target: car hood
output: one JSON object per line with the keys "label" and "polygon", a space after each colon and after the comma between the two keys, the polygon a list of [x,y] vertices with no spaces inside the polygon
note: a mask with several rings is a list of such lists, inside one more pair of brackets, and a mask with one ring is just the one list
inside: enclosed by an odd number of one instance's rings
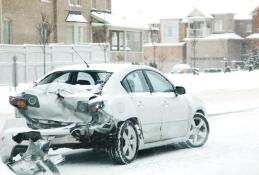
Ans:
{"label": "car hood", "polygon": [[88,103],[89,99],[97,96],[90,90],[79,86],[62,83],[53,83],[49,84],[40,85],[36,86],[23,92],[23,96],[26,95],[31,95],[36,96],[38,100],[39,106],[37,107],[28,106],[24,112],[26,116],[32,119],[45,120],[64,122],[82,122],[87,123],[91,121],[92,117],[86,112],[82,112],[78,111],[78,106],[79,102]]}

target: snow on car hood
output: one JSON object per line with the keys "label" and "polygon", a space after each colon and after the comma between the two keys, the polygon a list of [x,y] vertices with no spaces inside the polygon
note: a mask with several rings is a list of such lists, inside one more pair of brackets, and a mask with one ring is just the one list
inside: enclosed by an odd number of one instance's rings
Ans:
{"label": "snow on car hood", "polygon": [[39,85],[25,91],[23,94],[28,94],[38,97],[39,107],[28,106],[25,112],[29,118],[44,120],[58,121],[63,122],[83,122],[87,123],[91,121],[92,117],[86,113],[77,110],[78,102],[88,102],[90,97],[96,96],[92,91],[93,88],[88,86],[89,87],[83,86],[73,85],[62,83],[53,83],[49,84]]}

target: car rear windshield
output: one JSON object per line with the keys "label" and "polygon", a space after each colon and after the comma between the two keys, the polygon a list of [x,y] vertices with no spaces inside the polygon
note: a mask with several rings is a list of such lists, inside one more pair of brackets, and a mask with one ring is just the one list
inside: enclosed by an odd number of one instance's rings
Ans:
{"label": "car rear windshield", "polygon": [[65,83],[74,85],[78,84],[79,85],[94,85],[101,84],[107,80],[111,75],[112,74],[111,72],[99,71],[57,71],[59,72],[54,72],[50,74],[43,79],[37,83],[39,85],[53,83],[57,82],[61,83]]}

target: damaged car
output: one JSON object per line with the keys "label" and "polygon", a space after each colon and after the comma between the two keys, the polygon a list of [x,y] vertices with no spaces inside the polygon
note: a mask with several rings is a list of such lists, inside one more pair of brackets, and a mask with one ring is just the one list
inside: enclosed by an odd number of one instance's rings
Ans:
{"label": "damaged car", "polygon": [[14,157],[17,155],[25,153],[29,144],[43,142],[45,146],[42,149],[45,154],[49,149],[70,148],[74,149],[83,148],[91,148],[105,150],[114,162],[120,164],[128,164],[134,160],[139,150],[170,144],[180,144],[189,147],[199,147],[205,144],[208,138],[209,132],[209,126],[206,116],[206,111],[203,103],[197,98],[185,93],[185,88],[179,86],[175,86],[160,72],[156,69],[146,66],[140,65],[118,64],[97,64],[95,65],[79,65],[69,66],[52,71],[41,79],[37,81],[33,87],[17,95],[10,97],[10,104],[16,107],[18,111],[17,118],[13,121],[6,122],[5,128],[1,135],[0,145],[1,157],[4,162],[12,162]]}

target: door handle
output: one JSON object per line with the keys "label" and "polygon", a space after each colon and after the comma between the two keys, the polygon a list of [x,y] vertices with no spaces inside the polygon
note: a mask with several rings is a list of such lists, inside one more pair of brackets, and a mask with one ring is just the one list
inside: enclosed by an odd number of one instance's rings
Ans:
{"label": "door handle", "polygon": [[169,107],[169,103],[166,101],[163,102],[163,107],[167,107],[165,108]]}
{"label": "door handle", "polygon": [[138,101],[137,104],[138,107],[144,107],[143,102],[142,101]]}

